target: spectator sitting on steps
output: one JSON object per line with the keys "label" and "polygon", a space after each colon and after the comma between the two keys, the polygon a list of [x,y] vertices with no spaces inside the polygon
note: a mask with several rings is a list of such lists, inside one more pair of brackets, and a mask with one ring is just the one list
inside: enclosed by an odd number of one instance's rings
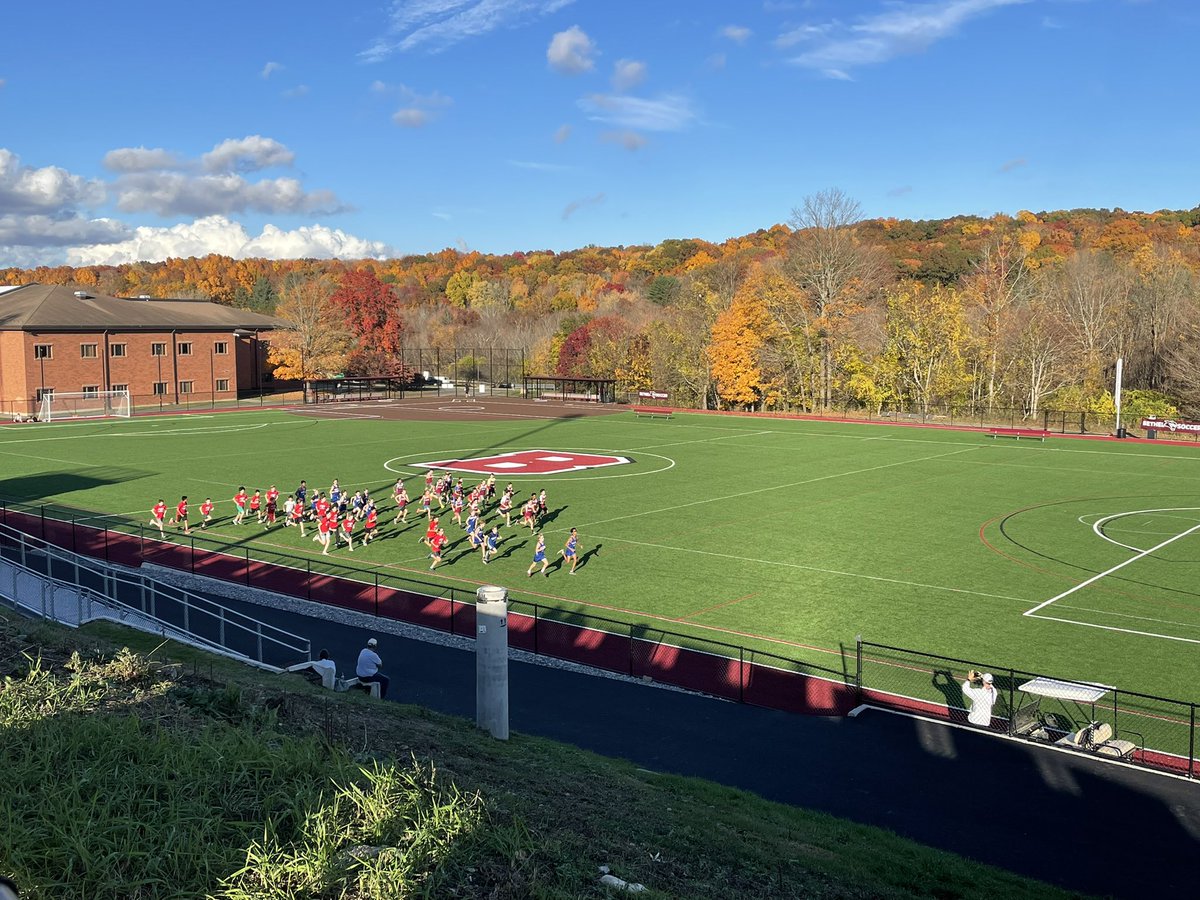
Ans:
{"label": "spectator sitting on steps", "polygon": [[328,672],[336,676],[336,666],[334,662],[331,658],[328,650],[321,649],[318,660],[312,663],[312,668],[320,674]]}
{"label": "spectator sitting on steps", "polygon": [[378,641],[372,637],[360,652],[356,668],[356,675],[361,683],[367,684],[377,681],[380,685],[380,699],[386,698],[389,682],[389,678],[381,673],[382,661],[376,650]]}

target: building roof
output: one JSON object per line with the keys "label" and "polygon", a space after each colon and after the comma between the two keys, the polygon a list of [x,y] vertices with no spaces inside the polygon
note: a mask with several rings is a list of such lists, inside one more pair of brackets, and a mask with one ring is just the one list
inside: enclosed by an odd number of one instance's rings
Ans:
{"label": "building roof", "polygon": [[290,327],[282,319],[205,301],[170,299],[119,298],[65,286],[33,283],[0,293],[0,331],[61,331],[150,330],[221,331],[239,329],[263,331]]}

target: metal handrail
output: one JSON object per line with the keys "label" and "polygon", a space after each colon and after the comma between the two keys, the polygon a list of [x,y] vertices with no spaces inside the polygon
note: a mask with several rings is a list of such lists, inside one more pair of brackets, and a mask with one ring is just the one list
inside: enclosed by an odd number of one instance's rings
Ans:
{"label": "metal handrail", "polygon": [[[212,647],[227,649],[226,630],[230,629],[254,637],[258,661],[263,662],[263,643],[270,643],[292,652],[311,657],[311,643],[309,639],[261,621],[210,599],[181,588],[161,584],[141,574],[124,573],[105,563],[74,553],[5,525],[0,525],[0,535],[20,548],[20,560],[5,560],[39,579],[79,590],[81,601],[85,595],[103,598],[103,602],[114,604],[153,621],[170,630]],[[74,584],[55,575],[48,564],[45,574],[28,565],[26,561],[29,552],[60,561],[75,569]],[[155,611],[157,598],[180,604],[185,621],[182,627],[158,617]],[[216,621],[220,638],[215,641],[196,632],[191,626],[192,615],[207,616]],[[142,606],[132,604],[117,596],[117,583],[136,588]],[[82,570],[101,577],[104,590],[99,592],[80,583]]]}

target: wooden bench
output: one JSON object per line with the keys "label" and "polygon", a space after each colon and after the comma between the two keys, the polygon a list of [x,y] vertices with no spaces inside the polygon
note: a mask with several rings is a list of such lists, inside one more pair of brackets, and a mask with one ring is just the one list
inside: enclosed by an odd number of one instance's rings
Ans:
{"label": "wooden bench", "polygon": [[671,419],[673,413],[672,409],[666,407],[634,406],[632,409],[636,417],[645,417]]}
{"label": "wooden bench", "polygon": [[1012,437],[1018,440],[1023,437],[1030,438],[1036,438],[1043,441],[1050,435],[1049,431],[1037,429],[1012,427],[1010,428],[998,427],[989,429],[988,434],[991,438],[1002,437]]}

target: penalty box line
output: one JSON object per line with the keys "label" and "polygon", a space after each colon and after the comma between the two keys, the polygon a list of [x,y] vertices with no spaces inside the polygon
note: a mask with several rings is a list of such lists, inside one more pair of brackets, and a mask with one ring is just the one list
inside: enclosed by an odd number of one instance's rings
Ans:
{"label": "penalty box line", "polygon": [[1200,524],[1196,524],[1182,532],[1171,537],[1156,545],[1133,556],[1110,568],[1091,577],[1080,583],[1024,612],[1023,616],[1033,616],[1039,611],[1064,598],[1116,572],[1125,567],[1146,557],[1180,539],[1200,530]]}

